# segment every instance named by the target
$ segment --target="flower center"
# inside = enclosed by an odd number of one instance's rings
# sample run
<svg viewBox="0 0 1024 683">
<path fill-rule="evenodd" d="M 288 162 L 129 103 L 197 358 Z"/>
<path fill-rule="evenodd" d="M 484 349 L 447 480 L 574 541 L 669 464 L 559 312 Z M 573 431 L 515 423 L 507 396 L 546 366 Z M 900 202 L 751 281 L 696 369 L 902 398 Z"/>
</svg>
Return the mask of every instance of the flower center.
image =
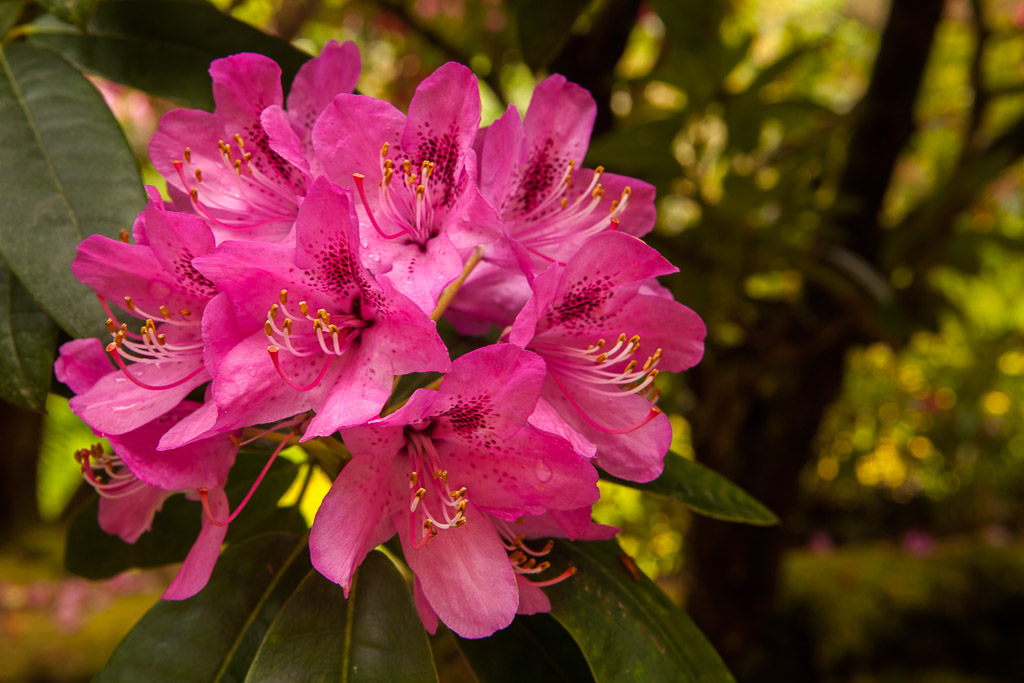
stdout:
<svg viewBox="0 0 1024 683">
<path fill-rule="evenodd" d="M 435 162 L 425 159 L 417 167 L 409 158 L 397 165 L 388 157 L 389 144 L 385 143 L 381 149 L 380 170 L 381 179 L 378 184 L 378 208 L 387 223 L 398 228 L 397 232 L 388 233 L 378 223 L 370 208 L 364 187 L 365 175 L 355 173 L 353 178 L 369 219 L 380 236 L 386 239 L 396 239 L 405 235 L 410 241 L 422 246 L 438 233 L 434 219 L 437 209 L 443 205 L 445 188 L 434 176 Z"/>
<path fill-rule="evenodd" d="M 628 339 L 623 332 L 610 348 L 605 339 L 601 339 L 583 349 L 561 344 L 534 340 L 528 347 L 545 358 L 549 374 L 584 420 L 596 428 L 607 433 L 618 434 L 631 432 L 643 426 L 661 412 L 652 404 L 651 412 L 638 423 L 623 429 L 610 429 L 594 421 L 573 397 L 574 390 L 614 397 L 635 394 L 645 394 L 652 403 L 658 399 L 658 391 L 652 387 L 659 372 L 656 366 L 662 357 L 662 348 L 658 349 L 641 364 L 634 357 L 640 346 L 640 338 L 637 334 Z"/>
<path fill-rule="evenodd" d="M 409 428 L 407 432 L 407 450 L 411 462 L 410 485 L 410 535 L 415 549 L 421 549 L 442 530 L 456 529 L 466 523 L 465 510 L 468 503 L 465 486 L 455 490 L 448 484 L 448 472 L 441 467 L 439 456 L 430 437 L 422 432 Z"/>
<path fill-rule="evenodd" d="M 128 469 L 117 455 L 108 455 L 103 453 L 102 445 L 96 444 L 87 449 L 81 449 L 75 452 L 74 457 L 79 464 L 84 478 L 101 496 L 113 499 L 124 497 L 146 488 L 146 484 L 137 479 Z"/>
<path fill-rule="evenodd" d="M 128 311 L 146 320 L 138 333 L 130 332 L 126 323 L 118 323 L 106 300 L 100 296 L 100 301 L 108 315 L 106 326 L 112 337 L 112 341 L 105 348 L 126 377 L 140 387 L 152 390 L 170 389 L 191 380 L 204 370 L 202 359 L 201 322 L 189 320 L 193 312 L 183 308 L 176 319 L 167 307 L 161 304 L 158 316 L 140 309 L 130 296 L 124 296 Z M 200 361 L 200 366 L 187 375 L 167 385 L 155 386 L 143 382 L 131 372 L 125 360 L 138 364 L 162 364 L 186 361 Z M 163 330 L 172 331 L 172 335 L 183 341 L 169 342 Z M 160 329 L 156 326 L 155 317 L 161 320 Z"/>
<path fill-rule="evenodd" d="M 619 198 L 612 200 L 606 213 L 602 209 L 606 192 L 600 183 L 605 170 L 600 165 L 595 169 L 589 185 L 578 194 L 573 191 L 575 160 L 569 160 L 561 174 L 539 174 L 531 167 L 523 184 L 525 193 L 520 210 L 504 217 L 510 235 L 541 261 L 549 263 L 558 260 L 551 254 L 569 238 L 580 241 L 607 230 L 616 230 L 633 193 L 630 187 L 625 187 Z"/>
<path fill-rule="evenodd" d="M 309 391 L 319 384 L 333 360 L 346 352 L 369 323 L 353 313 L 332 314 L 321 308 L 313 316 L 307 301 L 299 301 L 298 312 L 288 309 L 287 290 L 281 290 L 278 303 L 272 304 L 263 328 L 271 343 L 268 350 L 275 367 L 286 383 L 299 391 Z M 282 349 L 296 357 L 306 357 L 324 353 L 327 357 L 319 374 L 311 384 L 303 386 L 288 377 L 281 365 L 278 356 Z"/>
<path fill-rule="evenodd" d="M 286 161 L 267 147 L 265 140 L 266 135 L 261 129 L 262 138 L 254 140 L 257 157 L 250 151 L 246 151 L 243 137 L 236 133 L 234 137 L 235 146 L 222 140 L 218 140 L 218 153 L 212 158 L 214 165 L 204 169 L 193 163 L 191 149 L 187 146 L 183 151 L 183 160 L 172 161 L 184 189 L 189 194 L 196 211 L 213 224 L 232 229 L 256 227 L 270 223 L 293 221 L 298 207 L 296 195 L 302 194 L 302 183 L 292 178 L 293 170 Z"/>
</svg>

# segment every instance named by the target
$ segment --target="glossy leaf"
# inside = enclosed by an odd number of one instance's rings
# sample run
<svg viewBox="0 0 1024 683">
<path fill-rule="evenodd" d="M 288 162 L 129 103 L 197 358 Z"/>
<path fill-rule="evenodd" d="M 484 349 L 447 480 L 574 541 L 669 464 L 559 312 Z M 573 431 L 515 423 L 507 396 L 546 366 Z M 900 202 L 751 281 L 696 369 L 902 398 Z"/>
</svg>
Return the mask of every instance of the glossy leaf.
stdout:
<svg viewBox="0 0 1024 683">
<path fill-rule="evenodd" d="M 105 533 L 98 525 L 99 497 L 94 496 L 74 513 L 68 529 L 65 548 L 65 566 L 68 571 L 88 579 L 105 579 L 131 568 L 155 567 L 183 560 L 200 532 L 202 510 L 198 502 L 188 500 L 181 496 L 173 496 L 165 502 L 161 511 L 156 514 L 151 530 L 145 533 L 133 544 L 126 543 L 117 536 Z"/>
<path fill-rule="evenodd" d="M 14 26 L 20 16 L 25 4 L 22 0 L 7 0 L 0 3 L 0 35 L 3 35 Z"/>
<path fill-rule="evenodd" d="M 697 513 L 718 519 L 762 526 L 776 525 L 779 520 L 774 513 L 735 484 L 713 470 L 670 452 L 665 459 L 665 469 L 661 476 L 654 481 L 642 484 L 624 480 L 608 475 L 602 475 L 605 479 L 621 485 L 680 501 Z"/>
<path fill-rule="evenodd" d="M 43 411 L 51 378 L 57 338 L 57 327 L 46 313 L 41 310 L 32 298 L 4 264 L 0 261 L 0 397 L 16 405 L 38 411 Z"/>
<path fill-rule="evenodd" d="M 108 534 L 98 526 L 98 497 L 93 498 L 73 515 L 66 540 L 65 563 L 68 570 L 83 577 L 94 579 L 108 578 L 128 569 L 153 567 L 183 561 L 201 529 L 202 509 L 198 502 L 177 495 L 169 498 L 155 517 L 152 529 L 141 536 L 135 544 L 126 543 L 116 536 Z M 298 465 L 285 461 L 279 461 L 274 464 L 246 507 L 229 526 L 228 541 L 236 542 L 271 529 L 302 532 L 305 524 L 296 510 L 276 508 L 276 502 L 287 490 L 297 474 Z M 234 510 L 249 490 L 263 464 L 257 457 L 242 454 L 232 471 L 225 491 Z"/>
<path fill-rule="evenodd" d="M 109 0 L 99 4 L 85 32 L 47 17 L 35 22 L 29 35 L 30 41 L 58 52 L 71 62 L 82 69 L 147 92 L 172 99 L 188 106 L 212 110 L 213 102 L 208 67 L 213 60 L 241 52 L 257 52 L 272 58 L 281 66 L 286 89 L 301 65 L 310 57 L 287 42 L 264 33 L 223 13 L 208 3 L 191 0 Z"/>
<path fill-rule="evenodd" d="M 552 555 L 552 563 L 557 571 L 568 565 L 577 568 L 577 575 L 546 589 L 552 605 L 552 614 L 570 633 L 585 655 L 597 683 L 615 683 L 631 680 L 653 683 L 730 683 L 734 680 L 716 652 L 686 614 L 678 607 L 646 576 L 632 573 L 621 560 L 622 551 L 617 542 L 571 542 L 559 541 Z"/>
<path fill-rule="evenodd" d="M 265 627 L 309 568 L 307 545 L 292 535 L 275 533 L 262 535 L 230 548 L 221 556 L 207 586 L 195 596 L 183 601 L 160 601 L 139 621 L 120 644 L 95 680 L 105 682 L 122 681 L 156 683 L 179 683 L 191 681 L 239 681 L 235 666 L 243 671 L 249 667 L 245 653 L 262 640 Z"/>
<path fill-rule="evenodd" d="M 89 234 L 98 233 L 114 236 L 131 225 L 138 211 L 144 206 L 144 195 L 137 165 L 122 132 L 97 90 L 75 69 L 50 51 L 19 43 L 0 49 L 0 206 L 0 250 L 5 261 L 36 302 L 73 336 L 101 336 L 106 315 L 90 290 L 76 280 L 69 269 L 78 244 Z"/>
<path fill-rule="evenodd" d="M 39 0 L 40 4 L 49 12 L 63 21 L 81 28 L 85 26 L 96 6 L 98 0 Z"/>
<path fill-rule="evenodd" d="M 518 615 L 510 626 L 486 638 L 469 640 L 456 637 L 456 643 L 480 683 L 519 683 L 523 681 L 546 681 L 572 683 L 585 683 L 594 679 L 579 647 L 562 626 L 548 614 Z"/>
<path fill-rule="evenodd" d="M 579 16 L 590 4 L 590 0 L 561 0 L 554 2 L 547 0 L 519 0 L 516 12 L 519 44 L 525 63 L 535 71 L 549 64 L 557 55 L 568 39 L 572 28 Z"/>
<path fill-rule="evenodd" d="M 437 681 L 426 633 L 421 626 L 405 582 L 391 561 L 381 552 L 372 552 L 356 573 L 347 601 L 341 587 L 329 581 L 315 571 L 311 571 L 274 620 L 246 678 L 246 683 L 324 680 L 353 681 Z"/>
</svg>

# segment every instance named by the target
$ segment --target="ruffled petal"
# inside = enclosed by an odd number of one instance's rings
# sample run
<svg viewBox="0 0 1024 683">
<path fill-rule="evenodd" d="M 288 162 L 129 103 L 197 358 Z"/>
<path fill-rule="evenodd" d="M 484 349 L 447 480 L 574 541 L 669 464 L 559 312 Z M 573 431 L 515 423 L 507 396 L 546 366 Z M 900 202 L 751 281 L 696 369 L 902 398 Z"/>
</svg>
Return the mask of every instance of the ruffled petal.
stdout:
<svg viewBox="0 0 1024 683">
<path fill-rule="evenodd" d="M 161 597 L 168 600 L 182 600 L 193 596 L 205 587 L 216 563 L 227 532 L 227 526 L 214 525 L 204 514 L 202 528 L 197 539 L 177 574 Z M 208 498 L 211 512 L 216 518 L 222 519 L 228 516 L 229 504 L 222 488 L 210 489 Z"/>
</svg>

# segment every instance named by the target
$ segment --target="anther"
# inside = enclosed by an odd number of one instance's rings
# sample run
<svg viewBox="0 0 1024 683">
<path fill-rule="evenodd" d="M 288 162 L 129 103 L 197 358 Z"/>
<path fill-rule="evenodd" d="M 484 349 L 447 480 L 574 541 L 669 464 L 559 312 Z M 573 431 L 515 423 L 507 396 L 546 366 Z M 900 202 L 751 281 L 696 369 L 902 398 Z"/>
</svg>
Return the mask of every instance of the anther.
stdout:
<svg viewBox="0 0 1024 683">
<path fill-rule="evenodd" d="M 119 239 L 123 242 L 128 243 L 130 239 L 130 234 L 125 230 L 123 229 L 119 231 Z"/>
<path fill-rule="evenodd" d="M 240 134 L 236 133 L 234 136 L 237 143 L 240 149 L 244 148 L 244 142 Z"/>
<path fill-rule="evenodd" d="M 190 196 L 193 203 L 198 204 L 198 192 L 197 188 L 193 187 L 190 191 Z"/>
<path fill-rule="evenodd" d="M 241 159 L 236 159 L 233 164 L 236 174 L 240 176 L 241 174 L 241 166 L 242 162 Z"/>
<path fill-rule="evenodd" d="M 184 308 L 179 311 L 180 316 L 183 320 L 187 322 L 188 321 L 188 317 L 190 316 L 192 312 L 188 309 Z"/>
<path fill-rule="evenodd" d="M 269 317 L 273 320 L 277 317 L 279 309 L 279 304 L 275 303 L 271 307 L 268 312 Z"/>
<path fill-rule="evenodd" d="M 202 182 L 202 174 L 201 170 L 198 166 L 195 170 L 195 175 L 197 182 Z"/>
<path fill-rule="evenodd" d="M 162 333 L 157 335 L 157 343 L 162 346 L 167 344 L 166 343 L 166 335 Z"/>
<path fill-rule="evenodd" d="M 299 302 L 300 311 L 303 316 L 308 316 L 308 309 L 309 311 L 308 303 L 304 301 Z"/>
<path fill-rule="evenodd" d="M 389 143 L 385 142 L 382 147 L 381 152 L 381 156 L 382 158 L 386 158 L 388 154 L 389 148 Z"/>
<path fill-rule="evenodd" d="M 125 296 L 124 298 L 126 305 L 130 311 L 134 311 L 135 307 L 135 305 L 133 299 L 129 296 Z"/>
<path fill-rule="evenodd" d="M 183 152 L 185 161 L 188 163 L 191 163 L 191 154 L 190 147 L 185 147 Z"/>
<path fill-rule="evenodd" d="M 106 328 L 111 334 L 115 334 L 118 329 L 111 318 L 107 318 L 106 323 Z"/>
<path fill-rule="evenodd" d="M 271 325 L 269 321 L 265 321 L 264 328 L 265 333 L 269 338 L 273 338 L 273 330 Z"/>
<path fill-rule="evenodd" d="M 279 297 L 280 305 L 284 307 L 287 303 L 287 290 L 283 288 L 280 292 Z"/>
<path fill-rule="evenodd" d="M 160 305 L 159 310 L 164 317 L 168 319 L 170 319 L 170 311 L 167 307 L 166 305 Z"/>
</svg>

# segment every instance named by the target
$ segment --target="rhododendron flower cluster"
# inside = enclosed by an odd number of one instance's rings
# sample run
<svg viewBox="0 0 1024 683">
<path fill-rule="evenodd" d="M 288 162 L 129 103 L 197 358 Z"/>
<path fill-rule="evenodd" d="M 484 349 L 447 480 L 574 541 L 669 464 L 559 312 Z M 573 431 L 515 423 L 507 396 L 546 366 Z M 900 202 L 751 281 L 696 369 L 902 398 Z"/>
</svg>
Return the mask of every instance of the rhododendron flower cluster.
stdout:
<svg viewBox="0 0 1024 683">
<path fill-rule="evenodd" d="M 545 559 L 553 538 L 608 539 L 617 530 L 592 522 L 599 470 L 642 483 L 658 476 L 672 436 L 669 421 L 656 407 L 658 372 L 685 370 L 703 355 L 704 323 L 653 279 L 676 269 L 640 239 L 654 224 L 654 189 L 642 181 L 582 167 L 596 108 L 588 92 L 556 75 L 539 83 L 524 119 L 515 107 L 481 130 L 479 87 L 473 73 L 459 64 L 445 64 L 419 86 L 406 114 L 378 99 L 352 93 L 361 67 L 355 46 L 332 43 L 301 69 L 284 100 L 278 65 L 261 55 L 239 54 L 211 64 L 215 112 L 174 110 L 163 117 L 149 149 L 154 164 L 167 180 L 168 201 L 152 188 L 148 205 L 120 241 L 93 235 L 81 244 L 72 270 L 98 294 L 108 314 L 109 340 L 76 340 L 61 347 L 56 376 L 76 393 L 70 407 L 112 446 L 77 453 L 84 475 L 101 495 L 100 526 L 130 543 L 140 538 L 167 497 L 178 491 L 195 500 L 203 530 L 165 598 L 184 599 L 203 588 L 218 557 L 232 513 L 223 489 L 242 441 L 280 430 L 280 444 L 318 439 L 331 443 L 343 467 L 316 515 L 309 538 L 313 566 L 347 591 L 367 552 L 396 535 L 414 579 L 414 601 L 429 630 L 440 620 L 464 637 L 483 637 L 508 625 L 515 614 L 550 610 L 543 588 L 573 575 L 572 567 L 556 574 Z M 445 315 L 471 352 L 453 358 L 437 327 Z"/>
</svg>

